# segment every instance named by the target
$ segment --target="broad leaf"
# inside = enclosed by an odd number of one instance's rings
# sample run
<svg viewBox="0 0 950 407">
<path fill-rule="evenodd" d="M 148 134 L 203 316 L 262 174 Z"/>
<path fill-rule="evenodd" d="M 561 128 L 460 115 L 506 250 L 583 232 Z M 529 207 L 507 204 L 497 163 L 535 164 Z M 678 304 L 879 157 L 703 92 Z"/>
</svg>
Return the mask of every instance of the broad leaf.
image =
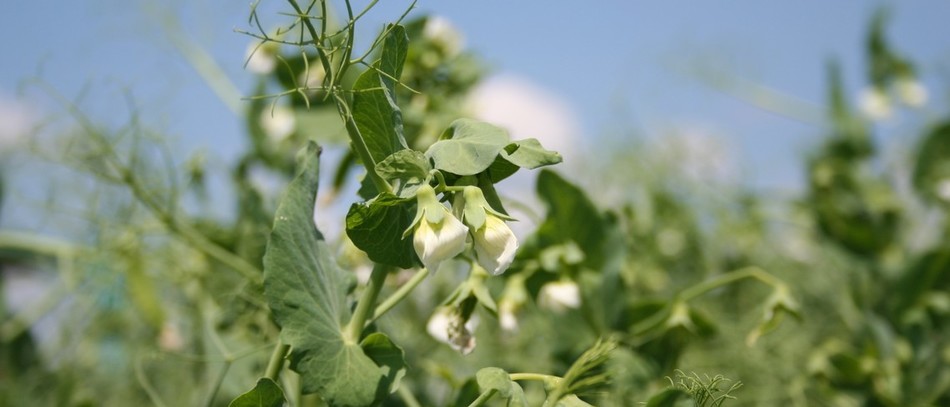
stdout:
<svg viewBox="0 0 950 407">
<path fill-rule="evenodd" d="M 567 243 L 574 241 L 584 253 L 584 262 L 594 269 L 598 269 L 603 259 L 602 250 L 608 225 L 607 221 L 586 195 L 583 190 L 565 180 L 553 171 L 543 170 L 539 175 L 537 182 L 537 192 L 548 208 L 547 218 L 539 228 L 537 233 L 542 242 L 542 246 Z"/>
<path fill-rule="evenodd" d="M 405 149 L 396 152 L 377 164 L 376 171 L 382 178 L 391 183 L 395 182 L 395 186 L 398 196 L 406 198 L 415 196 L 415 192 L 422 183 L 426 181 L 431 167 L 425 155 L 420 152 L 409 149 Z"/>
<path fill-rule="evenodd" d="M 365 354 L 383 369 L 384 379 L 380 382 L 380 386 L 377 390 L 377 400 L 381 400 L 385 398 L 387 394 L 395 392 L 398 388 L 401 380 L 405 375 L 407 368 L 404 352 L 401 348 L 396 345 L 384 334 L 376 332 L 369 335 L 362 340 L 360 344 Z"/>
<path fill-rule="evenodd" d="M 496 367 L 488 367 L 480 370 L 476 373 L 476 379 L 478 384 L 482 391 L 495 390 L 500 397 L 508 399 L 512 394 L 512 382 L 508 373 L 501 369 Z"/>
<path fill-rule="evenodd" d="M 281 330 L 281 339 L 291 346 L 290 368 L 301 375 L 300 384 L 304 393 L 319 392 L 322 398 L 333 406 L 363 406 L 372 404 L 385 372 L 368 357 L 357 343 L 344 337 L 342 328 L 351 315 L 345 300 L 347 289 L 346 276 L 331 256 L 331 251 L 312 221 L 318 182 L 319 147 L 310 142 L 299 174 L 291 183 L 288 190 L 276 212 L 274 224 L 264 259 L 264 290 L 266 299 Z"/>
<path fill-rule="evenodd" d="M 355 203 L 350 208 L 346 218 L 346 227 L 347 235 L 356 246 L 367 253 L 368 257 L 375 262 L 403 268 L 411 268 L 420 264 L 414 250 L 411 237 L 402 238 L 404 231 L 409 228 L 415 215 L 414 200 L 403 199 L 390 194 L 381 194 L 375 199 L 368 202 Z"/>
<path fill-rule="evenodd" d="M 544 166 L 557 164 L 563 161 L 562 156 L 557 152 L 545 149 L 538 140 L 531 138 L 513 142 L 509 144 L 501 151 L 500 155 L 492 164 L 489 168 L 488 172 L 492 182 L 496 183 L 508 177 L 516 172 L 519 168 L 534 169 Z"/>
<path fill-rule="evenodd" d="M 286 402 L 285 397 L 281 389 L 274 381 L 269 378 L 260 378 L 253 389 L 241 395 L 233 400 L 228 406 L 231 407 L 282 407 Z"/>
<path fill-rule="evenodd" d="M 430 146 L 426 153 L 433 160 L 435 168 L 459 175 L 474 175 L 482 172 L 489 168 L 510 141 L 508 134 L 504 129 L 490 124 L 469 119 L 458 119 L 452 123 L 442 136 L 442 140 L 438 141 Z"/>
<path fill-rule="evenodd" d="M 390 27 L 384 43 L 380 60 L 361 74 L 354 84 L 353 117 L 373 160 L 378 163 L 395 152 L 407 148 L 403 133 L 402 114 L 395 100 L 394 79 L 398 79 L 405 59 L 408 41 L 404 28 L 398 25 Z"/>
</svg>

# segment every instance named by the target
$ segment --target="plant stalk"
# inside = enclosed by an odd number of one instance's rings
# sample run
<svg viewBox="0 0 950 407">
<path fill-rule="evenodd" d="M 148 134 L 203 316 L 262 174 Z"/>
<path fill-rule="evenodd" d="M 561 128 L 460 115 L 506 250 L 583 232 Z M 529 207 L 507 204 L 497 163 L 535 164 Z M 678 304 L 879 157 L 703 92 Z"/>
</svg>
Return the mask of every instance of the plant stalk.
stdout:
<svg viewBox="0 0 950 407">
<path fill-rule="evenodd" d="M 400 302 L 422 282 L 427 277 L 430 272 L 426 267 L 418 271 L 410 279 L 376 307 L 369 321 L 372 322 L 393 308 Z"/>
<path fill-rule="evenodd" d="M 389 271 L 389 267 L 381 264 L 375 265 L 368 283 L 358 303 L 351 319 L 345 328 L 344 337 L 354 343 L 358 342 L 367 321 L 378 297 Z"/>
<path fill-rule="evenodd" d="M 278 341 L 271 356 L 266 369 L 265 376 L 266 377 L 276 382 L 278 381 L 280 373 L 284 365 L 284 360 L 290 349 L 290 345 L 283 343 L 279 338 Z"/>
</svg>

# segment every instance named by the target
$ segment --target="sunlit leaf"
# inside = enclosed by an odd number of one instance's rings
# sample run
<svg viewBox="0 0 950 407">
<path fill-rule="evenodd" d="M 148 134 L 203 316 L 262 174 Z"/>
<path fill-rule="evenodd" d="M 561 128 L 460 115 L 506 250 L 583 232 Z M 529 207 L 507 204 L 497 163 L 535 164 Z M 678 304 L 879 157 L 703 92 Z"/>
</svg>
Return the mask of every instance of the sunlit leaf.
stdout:
<svg viewBox="0 0 950 407">
<path fill-rule="evenodd" d="M 484 171 L 489 168 L 510 140 L 507 132 L 503 129 L 490 124 L 469 119 L 458 119 L 452 123 L 443 135 L 441 140 L 431 145 L 425 154 L 433 160 L 435 168 L 459 175 L 475 175 Z"/>
</svg>

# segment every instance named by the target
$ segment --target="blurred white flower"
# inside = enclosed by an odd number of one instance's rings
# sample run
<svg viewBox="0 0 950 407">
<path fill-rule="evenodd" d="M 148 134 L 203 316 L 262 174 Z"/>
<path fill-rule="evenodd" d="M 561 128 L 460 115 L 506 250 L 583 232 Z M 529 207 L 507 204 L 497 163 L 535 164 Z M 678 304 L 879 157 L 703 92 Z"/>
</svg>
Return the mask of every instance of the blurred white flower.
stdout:
<svg viewBox="0 0 950 407">
<path fill-rule="evenodd" d="M 557 312 L 563 312 L 569 309 L 575 309 L 580 307 L 581 303 L 579 288 L 573 281 L 564 280 L 547 283 L 540 289 L 538 302 L 541 307 Z"/>
<path fill-rule="evenodd" d="M 441 342 L 448 344 L 450 347 L 464 355 L 471 353 L 474 349 L 476 345 L 476 339 L 474 336 L 474 331 L 478 324 L 477 315 L 472 315 L 468 321 L 463 321 L 462 317 L 452 308 L 445 307 L 441 307 L 431 316 L 427 324 L 427 331 L 432 337 Z"/>
<path fill-rule="evenodd" d="M 928 97 L 927 89 L 917 80 L 913 78 L 900 78 L 894 84 L 897 97 L 905 104 L 912 107 L 920 107 L 927 103 Z"/>
<path fill-rule="evenodd" d="M 950 202 L 950 178 L 945 178 L 940 180 L 937 184 L 935 188 L 935 195 L 942 200 L 947 201 L 945 202 Z"/>
<path fill-rule="evenodd" d="M 860 109 L 870 119 L 877 121 L 885 120 L 891 117 L 892 113 L 892 108 L 890 98 L 879 87 L 873 86 L 862 91 L 859 100 Z"/>
<path fill-rule="evenodd" d="M 256 74 L 265 75 L 271 73 L 276 66 L 277 62 L 274 52 L 273 47 L 268 44 L 250 43 L 246 51 L 246 69 L 251 72 Z"/>
<path fill-rule="evenodd" d="M 13 99 L 0 94 L 0 152 L 17 144 L 29 134 L 32 127 L 36 124 L 37 114 L 30 106 Z"/>
<path fill-rule="evenodd" d="M 416 217 L 410 229 L 415 228 L 413 239 L 414 248 L 423 265 L 432 272 L 437 271 L 439 264 L 443 261 L 453 258 L 464 250 L 469 229 L 451 213 L 445 206 L 440 203 L 431 186 L 425 185 L 418 189 L 417 194 L 418 208 Z"/>
<path fill-rule="evenodd" d="M 266 135 L 273 141 L 280 142 L 289 136 L 296 128 L 296 119 L 294 110 L 288 106 L 278 105 L 270 109 L 265 109 L 261 112 L 260 123 Z"/>
<path fill-rule="evenodd" d="M 464 38 L 458 29 L 446 18 L 439 16 L 429 16 L 426 21 L 423 31 L 423 36 L 427 39 L 439 45 L 447 56 L 454 56 L 461 52 L 464 47 Z"/>
<path fill-rule="evenodd" d="M 511 301 L 503 300 L 498 304 L 499 322 L 502 329 L 508 331 L 515 331 L 518 329 L 519 325 L 516 315 L 516 311 L 517 307 L 515 303 Z"/>
<path fill-rule="evenodd" d="M 298 75 L 298 85 L 307 89 L 309 93 L 314 93 L 322 87 L 326 74 L 323 65 L 317 60 L 308 62 L 308 69 L 305 70 Z"/>
</svg>

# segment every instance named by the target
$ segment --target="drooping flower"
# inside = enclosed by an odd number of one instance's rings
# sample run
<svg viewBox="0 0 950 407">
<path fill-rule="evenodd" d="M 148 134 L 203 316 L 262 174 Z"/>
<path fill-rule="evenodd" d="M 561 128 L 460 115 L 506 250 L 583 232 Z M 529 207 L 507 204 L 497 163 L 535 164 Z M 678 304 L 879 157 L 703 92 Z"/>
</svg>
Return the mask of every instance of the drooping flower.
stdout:
<svg viewBox="0 0 950 407">
<path fill-rule="evenodd" d="M 464 355 L 471 353 L 474 349 L 476 345 L 476 339 L 474 335 L 474 331 L 478 324 L 477 315 L 471 315 L 467 320 L 453 308 L 449 307 L 440 307 L 430 318 L 427 324 L 427 332 L 434 338 L 442 342 L 447 344 L 455 350 Z"/>
<path fill-rule="evenodd" d="M 463 223 L 467 225 L 472 233 L 476 258 L 479 264 L 493 275 L 499 275 L 505 272 L 513 260 L 518 247 L 518 241 L 514 234 L 505 222 L 511 218 L 494 210 L 485 199 L 481 189 L 473 186 L 465 187 L 460 201 L 456 201 L 456 208 L 461 209 L 461 216 Z"/>
<path fill-rule="evenodd" d="M 436 271 L 441 262 L 453 258 L 465 249 L 468 228 L 461 222 L 443 205 L 439 201 L 432 186 L 424 185 L 417 190 L 417 197 L 418 207 L 416 216 L 412 224 L 405 234 L 414 230 L 413 241 L 414 249 L 425 267 L 431 271 Z"/>
</svg>

